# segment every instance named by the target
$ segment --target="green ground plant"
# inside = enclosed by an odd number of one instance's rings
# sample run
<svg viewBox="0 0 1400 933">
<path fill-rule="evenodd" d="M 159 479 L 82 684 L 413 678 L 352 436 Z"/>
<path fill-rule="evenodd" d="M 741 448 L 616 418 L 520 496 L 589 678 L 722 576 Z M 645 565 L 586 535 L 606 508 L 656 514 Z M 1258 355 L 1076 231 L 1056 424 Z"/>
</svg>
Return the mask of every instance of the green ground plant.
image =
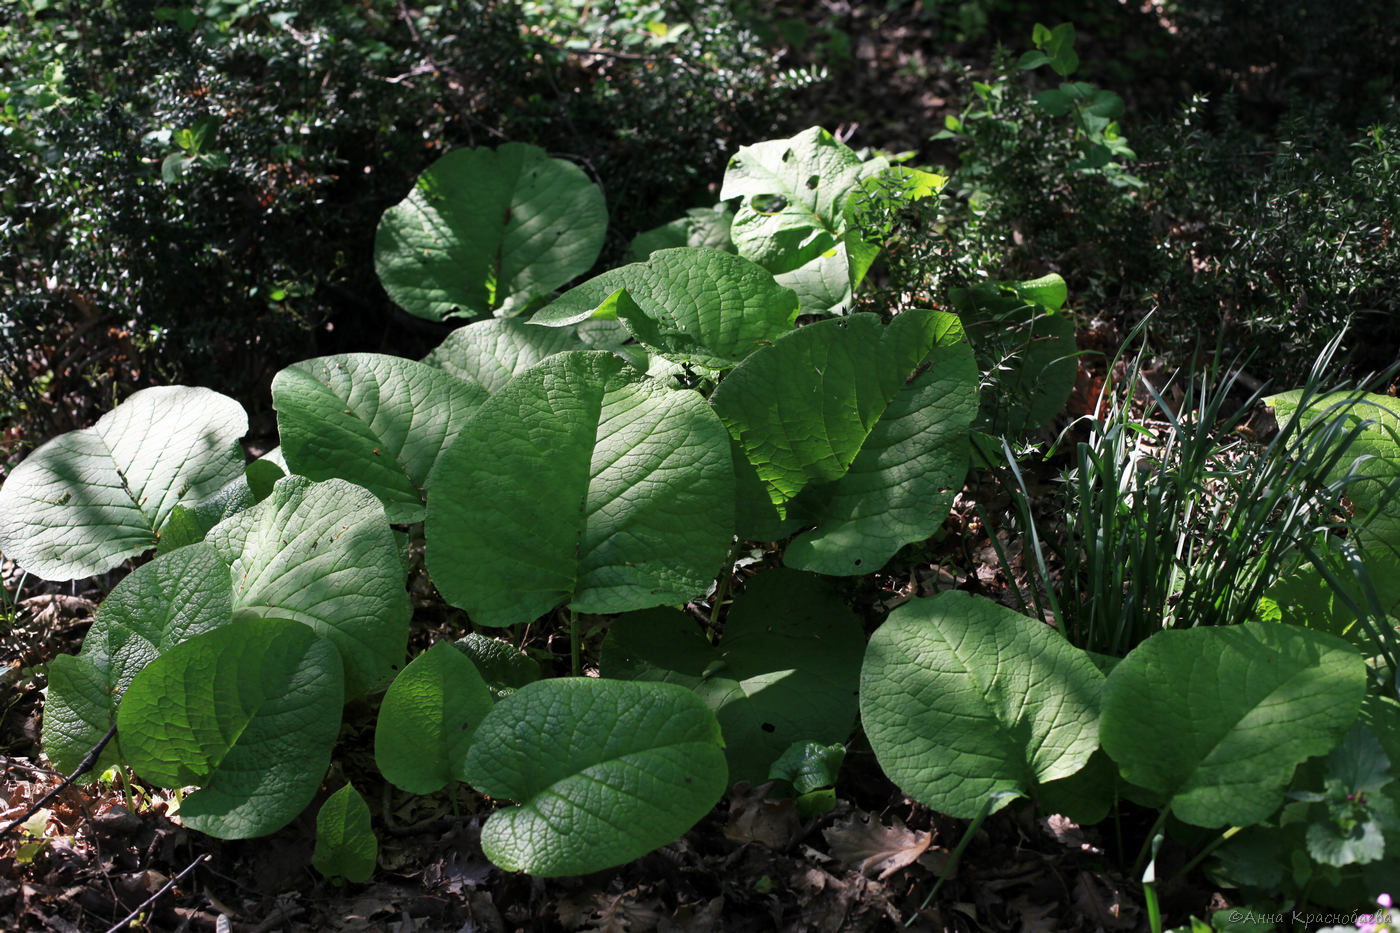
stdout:
<svg viewBox="0 0 1400 933">
<path fill-rule="evenodd" d="M 896 314 L 841 313 L 877 250 L 849 221 L 852 203 L 882 178 L 912 201 L 935 193 L 934 176 L 859 156 L 816 128 L 739 150 L 720 189 L 736 200 L 727 249 L 669 245 L 556 294 L 581 256 L 586 212 L 551 213 L 553 177 L 573 191 L 572 167 L 539 151 L 499 146 L 473 186 L 449 179 L 466 157 L 445 156 L 380 223 L 379 267 L 428 313 L 474 317 L 421 360 L 358 352 L 319 357 L 283 368 L 272 383 L 282 447 L 250 464 L 236 443 L 248 424 L 239 403 L 206 389 L 161 386 L 133 394 L 89 428 L 56 437 L 19 465 L 0 489 L 0 549 L 44 579 L 80 579 L 152 553 L 104 601 L 80 652 L 51 662 L 42 741 L 54 764 L 69 770 L 115 728 L 98 765 L 123 764 L 154 785 L 197 788 L 180 805 L 185 825 L 225 839 L 264 835 L 286 825 L 322 794 L 346 702 L 377 701 L 376 755 L 382 777 L 412 794 L 465 782 L 496 803 L 481 832 L 484 851 L 499 867 L 545 876 L 582 874 L 631 860 L 675 838 L 707 813 L 733 781 L 780 778 L 805 797 L 837 782 L 833 749 L 860 723 L 883 770 L 912 799 L 955 818 L 980 819 L 1018 798 L 1094 823 L 1127 798 L 1158 812 L 1147 837 L 1129 840 L 1152 897 L 1156 848 L 1165 832 L 1208 855 L 1247 828 L 1284 822 L 1289 792 L 1305 804 L 1310 858 L 1357 867 L 1364 881 L 1394 870 L 1383 806 L 1341 813 L 1337 793 L 1394 792 L 1380 776 L 1399 750 L 1394 682 L 1350 628 L 1277 590 L 1271 595 L 1296 615 L 1270 622 L 1241 604 L 1149 634 L 1141 621 L 1122 659 L 1084 650 L 1060 628 L 961 591 L 914 599 L 890 611 L 868 638 L 840 585 L 880 571 L 901 549 L 936 535 L 973 460 L 974 426 L 1019 441 L 1020 425 L 979 411 L 980 372 L 966 334 L 1022 309 L 1030 320 L 1055 318 L 1066 296 L 1054 275 L 965 295 L 969 317 L 913 307 Z M 1287 443 L 1269 451 L 1310 509 L 1318 486 L 1353 490 L 1377 536 L 1400 461 L 1393 423 L 1354 415 L 1361 398 L 1330 417 L 1308 386 L 1285 434 L 1368 445 L 1365 461 Z M 1163 489 L 1159 514 L 1176 516 L 1207 507 L 1200 481 L 1219 473 L 1209 441 L 1174 410 L 1175 450 L 1135 493 Z M 351 881 L 371 867 L 375 843 L 357 792 L 341 788 L 320 806 L 317 865 Z M 424 573 L 472 630 L 408 659 L 411 607 L 405 582 Z M 538 624 L 567 633 L 569 676 L 551 676 L 506 637 Z M 1114 436 L 1084 449 L 1087 490 L 1137 472 L 1117 465 L 1125 444 Z M 1174 558 L 1195 563 L 1237 550 L 1246 575 L 1266 537 L 1215 551 L 1182 535 Z M 734 568 L 740 546 L 770 553 L 776 565 L 737 583 Z M 1019 401 L 1026 412 L 1063 407 L 1069 384 L 1057 395 Z M 713 225 L 680 223 L 662 236 L 714 236 Z M 593 678 L 585 629 L 606 629 Z M 1302 900 L 1335 895 L 1326 878 L 1295 893 Z M 1223 395 L 1202 394 L 1199 418 L 1222 411 Z M 500 208 L 497 227 L 481 223 L 481 204 Z M 1269 488 L 1268 513 L 1295 501 Z M 474 276 L 442 274 L 444 254 Z M 706 625 L 677 607 L 707 607 Z M 1121 624 L 1084 623 L 1111 637 Z"/>
</svg>

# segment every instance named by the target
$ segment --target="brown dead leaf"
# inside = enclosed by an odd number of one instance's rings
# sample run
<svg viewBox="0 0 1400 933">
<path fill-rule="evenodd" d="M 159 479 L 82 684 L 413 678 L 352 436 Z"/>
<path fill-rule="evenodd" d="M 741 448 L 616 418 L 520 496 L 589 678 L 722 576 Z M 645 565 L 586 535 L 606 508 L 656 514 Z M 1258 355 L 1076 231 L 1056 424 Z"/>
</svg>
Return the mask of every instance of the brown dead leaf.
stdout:
<svg viewBox="0 0 1400 933">
<path fill-rule="evenodd" d="M 800 836 L 802 831 L 801 820 L 796 809 L 796 801 L 789 799 L 768 799 L 766 793 L 772 786 L 771 781 L 752 789 L 740 782 L 732 791 L 728 819 L 723 831 L 726 838 L 740 844 L 755 842 L 779 852 L 787 850 Z"/>
<path fill-rule="evenodd" d="M 19 605 L 27 611 L 34 622 L 46 626 L 52 626 L 65 618 L 80 618 L 93 615 L 98 607 L 92 600 L 81 597 L 62 594 L 42 594 L 21 600 Z"/>
<path fill-rule="evenodd" d="M 897 816 L 888 827 L 871 814 L 856 813 L 846 820 L 838 823 L 823 832 L 833 855 L 843 863 L 855 867 L 864 874 L 878 873 L 878 880 L 884 880 L 914 862 L 927 851 L 932 841 L 932 833 L 910 831 Z"/>
<path fill-rule="evenodd" d="M 1021 933 L 1055 933 L 1057 926 L 1055 914 L 1057 905 L 1047 902 L 1033 902 L 1025 895 L 1018 895 L 1009 902 L 1011 907 L 1016 911 L 1021 921 Z"/>
<path fill-rule="evenodd" d="M 1121 891 L 1109 880 L 1103 876 L 1085 871 L 1080 871 L 1075 888 L 1075 907 L 1102 929 L 1119 930 L 1133 929 L 1136 925 L 1138 910 L 1134 905 L 1125 902 Z"/>
</svg>

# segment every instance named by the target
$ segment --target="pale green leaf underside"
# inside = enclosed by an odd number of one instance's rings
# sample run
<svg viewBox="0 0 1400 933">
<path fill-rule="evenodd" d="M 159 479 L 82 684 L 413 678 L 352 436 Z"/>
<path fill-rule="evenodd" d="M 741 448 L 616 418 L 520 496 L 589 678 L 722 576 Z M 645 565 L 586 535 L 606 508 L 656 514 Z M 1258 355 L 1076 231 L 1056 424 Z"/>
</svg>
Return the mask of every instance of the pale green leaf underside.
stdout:
<svg viewBox="0 0 1400 933">
<path fill-rule="evenodd" d="M 781 515 L 786 515 L 786 503 L 812 483 L 831 482 L 844 476 L 909 375 L 932 348 L 935 338 L 927 316 L 902 314 L 886 327 L 871 313 L 817 322 L 787 335 L 751 355 L 724 380 L 710 397 L 712 406 L 747 456 Z"/>
<path fill-rule="evenodd" d="M 586 320 L 596 315 L 619 317 L 638 341 L 671 359 L 715 369 L 730 368 L 756 349 L 791 331 L 798 311 L 797 295 L 775 283 L 773 276 L 754 263 L 728 253 L 704 249 L 680 248 L 658 251 L 646 261 L 611 270 L 572 289 L 534 316 L 533 322 L 555 326 Z"/>
<path fill-rule="evenodd" d="M 1098 706 L 1104 678 L 1085 655 L 1047 625 L 961 591 L 949 591 L 930 598 L 917 599 L 896 609 L 870 639 L 861 672 L 861 716 L 869 741 L 884 771 L 904 792 L 933 809 L 960 818 L 974 818 L 988 799 L 1001 791 L 1025 797 L 1039 784 L 1072 775 L 1086 764 L 1098 744 Z"/>
<path fill-rule="evenodd" d="M 405 657 L 411 609 L 397 546 L 380 502 L 366 490 L 339 479 L 316 483 L 302 476 L 290 476 L 276 483 L 272 495 L 257 506 L 217 525 L 206 537 L 232 569 L 235 615 L 239 618 L 262 616 L 291 619 L 305 624 L 335 645 L 344 660 L 346 693 L 353 698 L 386 686 Z"/>
<path fill-rule="evenodd" d="M 581 612 L 615 612 L 686 600 L 704 590 L 726 555 L 732 534 L 733 472 L 725 430 L 695 392 L 668 390 L 607 352 L 559 353 L 514 379 L 485 403 L 438 462 L 430 479 L 425 555 L 435 583 L 447 601 L 468 611 L 475 624 L 504 625 L 528 621 L 564 603 Z"/>
<path fill-rule="evenodd" d="M 396 303 L 416 316 L 437 320 L 453 317 L 480 317 L 514 310 L 590 269 L 604 240 L 607 218 L 602 192 L 579 167 L 526 144 L 508 143 L 497 149 L 456 150 L 435 161 L 420 177 L 407 198 L 384 213 L 375 236 L 375 266 L 382 284 Z"/>
<path fill-rule="evenodd" d="M 383 777 L 401 789 L 414 794 L 434 794 L 460 775 L 474 731 L 493 705 L 492 693 L 471 660 L 450 642 L 438 642 L 404 668 L 390 685 L 381 704 L 375 730 L 375 760 Z"/>
<path fill-rule="evenodd" d="M 232 608 L 229 570 L 211 546 L 196 543 L 147 563 L 124 578 L 102 603 L 77 657 L 59 656 L 51 666 L 44 713 L 42 740 L 45 753 L 59 770 L 71 772 L 116 721 L 119 702 L 136 675 L 162 652 L 194 636 L 230 623 Z M 105 748 L 101 759 L 87 775 L 93 780 L 109 765 L 120 759 L 120 736 Z"/>
<path fill-rule="evenodd" d="M 920 373 L 900 389 L 862 446 L 848 472 L 832 483 L 809 486 L 793 504 L 793 512 L 817 527 L 795 538 L 784 551 L 784 562 L 792 567 L 832 575 L 855 575 L 875 572 L 904 545 L 927 539 L 940 529 L 957 493 L 962 487 L 969 461 L 968 431 L 978 411 L 976 362 L 954 315 L 910 310 L 900 317 L 921 316 L 936 344 L 920 365 Z"/>
<path fill-rule="evenodd" d="M 343 692 L 341 664 L 332 645 L 299 623 L 269 618 L 243 621 L 199 635 L 166 651 L 135 678 L 119 710 L 118 723 L 125 755 L 141 777 L 167 788 L 197 785 L 200 789 L 182 802 L 181 817 L 186 826 L 220 838 L 245 838 L 269 834 L 285 825 L 309 805 L 325 775 L 339 729 Z"/>
<path fill-rule="evenodd" d="M 177 503 L 192 503 L 211 495 L 241 474 L 245 457 L 237 441 L 247 432 L 247 415 L 238 403 L 209 389 L 174 386 L 140 390 L 88 428 L 63 434 L 40 447 L 13 470 L 0 492 L 0 551 L 28 571 L 46 580 L 71 580 L 102 573 L 154 547 L 160 530 Z"/>
<path fill-rule="evenodd" d="M 318 358 L 291 365 L 275 375 L 272 390 L 283 454 L 292 472 L 317 480 L 341 478 L 366 488 L 380 499 L 391 523 L 410 523 L 423 520 L 426 477 L 440 452 L 488 392 L 428 364 L 393 356 L 362 353 Z"/>
<path fill-rule="evenodd" d="M 312 858 L 313 867 L 329 878 L 342 878 L 351 883 L 362 883 L 370 878 L 377 864 L 378 844 L 372 829 L 370 811 L 364 799 L 352 785 L 347 784 L 326 799 L 318 813 L 316 843 Z"/>
<path fill-rule="evenodd" d="M 674 840 L 707 813 L 725 792 L 727 777 L 720 728 L 712 712 L 690 691 L 676 685 L 581 678 L 534 682 L 500 701 L 479 728 L 468 755 L 466 778 L 477 790 L 492 797 L 517 801 L 517 806 L 495 812 L 482 829 L 482 845 L 488 857 L 500 867 L 546 877 L 587 873 L 630 861 Z"/>
<path fill-rule="evenodd" d="M 1138 646 L 1111 672 L 1104 690 L 1102 744 L 1127 780 L 1170 797 L 1173 815 L 1197 826 L 1251 825 L 1268 817 L 1283 802 L 1283 790 L 1300 762 L 1334 748 L 1357 717 L 1365 690 L 1365 666 L 1357 650 L 1335 637 L 1292 626 L 1253 622 L 1244 625 L 1161 631 Z"/>
<path fill-rule="evenodd" d="M 692 689 L 714 710 L 723 730 L 731 781 L 764 782 L 772 763 L 795 742 L 808 739 L 825 743 L 843 742 L 853 729 L 857 708 L 856 694 L 864 635 L 859 621 L 839 600 L 830 586 L 819 578 L 782 569 L 761 573 L 733 602 L 719 647 L 712 647 L 689 616 L 674 609 L 653 609 L 616 618 L 604 645 L 601 666 L 604 676 L 630 680 L 670 682 Z"/>
</svg>

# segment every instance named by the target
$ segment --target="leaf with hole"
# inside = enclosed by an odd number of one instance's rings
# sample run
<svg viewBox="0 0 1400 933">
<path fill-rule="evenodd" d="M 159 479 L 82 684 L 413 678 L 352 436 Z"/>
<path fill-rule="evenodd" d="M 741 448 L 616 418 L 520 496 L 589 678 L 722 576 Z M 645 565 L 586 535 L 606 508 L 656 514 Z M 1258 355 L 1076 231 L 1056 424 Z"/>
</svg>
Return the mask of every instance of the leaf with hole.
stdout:
<svg viewBox="0 0 1400 933">
<path fill-rule="evenodd" d="M 532 683 L 500 701 L 479 727 L 468 755 L 466 779 L 480 792 L 497 799 L 516 801 L 516 805 L 493 813 L 482 829 L 481 844 L 488 858 L 502 868 L 543 877 L 584 874 L 627 862 L 674 840 L 704 816 L 721 797 L 728 782 L 720 726 L 707 706 L 693 692 L 673 684 L 629 682 L 591 678 L 566 678 Z"/>
<path fill-rule="evenodd" d="M 433 469 L 425 530 L 427 565 L 442 596 L 468 612 L 475 624 L 497 626 L 527 622 L 564 603 L 579 612 L 606 613 L 684 601 L 704 591 L 727 555 L 733 528 L 734 478 L 725 429 L 696 392 L 669 390 L 607 352 L 559 353 L 516 377 L 480 407 Z"/>
<path fill-rule="evenodd" d="M 183 801 L 179 815 L 186 826 L 222 839 L 246 838 L 268 834 L 287 824 L 310 803 L 326 773 L 339 728 L 344 697 L 341 662 L 333 645 L 305 626 L 282 618 L 249 619 L 201 634 L 164 652 L 137 675 L 118 710 L 118 726 L 127 760 L 142 778 L 165 788 L 200 787 Z"/>
<path fill-rule="evenodd" d="M 460 149 L 444 155 L 423 172 L 406 198 L 383 214 L 375 236 L 375 267 L 381 282 L 393 300 L 411 314 L 435 321 L 453 317 L 487 317 L 518 312 L 531 302 L 590 269 L 602 248 L 608 218 L 601 191 L 576 164 L 549 157 L 541 148 L 509 142 L 496 149 Z"/>
<path fill-rule="evenodd" d="M 887 775 L 907 794 L 931 808 L 962 819 L 975 818 L 994 794 L 1030 796 L 1038 785 L 1069 776 L 1084 766 L 1098 745 L 1099 696 L 1105 679 L 1088 658 L 1050 627 L 991 602 L 956 590 L 915 600 L 895 609 L 869 640 L 861 672 L 860 703 L 862 721 L 876 757 Z"/>
<path fill-rule="evenodd" d="M 102 417 L 92 427 L 64 434 L 42 445 L 12 471 L 0 491 L 0 551 L 28 571 L 46 580 L 72 580 L 100 574 L 153 548 L 175 505 L 195 503 L 215 493 L 243 473 L 244 455 L 238 441 L 248 429 L 246 413 L 238 403 L 209 389 L 174 386 L 142 389 Z"/>
</svg>

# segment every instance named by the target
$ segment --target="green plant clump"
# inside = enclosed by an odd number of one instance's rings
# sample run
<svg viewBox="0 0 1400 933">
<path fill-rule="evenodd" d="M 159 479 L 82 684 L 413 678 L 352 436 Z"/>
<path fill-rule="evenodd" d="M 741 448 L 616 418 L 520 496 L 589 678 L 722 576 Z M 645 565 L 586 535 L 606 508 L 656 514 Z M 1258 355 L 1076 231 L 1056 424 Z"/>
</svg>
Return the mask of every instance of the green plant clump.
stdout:
<svg viewBox="0 0 1400 933">
<path fill-rule="evenodd" d="M 0 549 L 47 579 L 76 579 L 156 552 L 112 590 L 79 654 L 53 662 L 42 741 L 55 764 L 72 765 L 115 723 L 105 759 L 164 787 L 196 786 L 180 811 L 187 825 L 223 838 L 262 835 L 284 826 L 318 797 L 331 765 L 346 702 L 378 703 L 375 752 L 382 777 L 412 794 L 468 783 L 497 806 L 482 828 L 482 848 L 499 867 L 548 877 L 598 871 L 663 846 L 703 818 L 733 781 L 775 779 L 811 813 L 829 806 L 844 743 L 859 722 L 884 772 L 915 801 L 956 817 L 979 819 L 1020 797 L 1091 823 L 1125 799 L 1157 813 L 1137 860 L 1152 891 L 1151 855 L 1166 831 L 1239 866 L 1241 833 L 1301 840 L 1314 879 L 1291 897 L 1335 897 L 1396 869 L 1389 765 L 1399 749 L 1392 619 L 1363 572 L 1324 617 L 1311 600 L 1317 581 L 1352 559 L 1384 561 L 1398 544 L 1389 497 L 1400 463 L 1394 405 L 1367 395 L 1279 395 L 1274 404 L 1288 420 L 1367 456 L 1301 457 L 1295 448 L 1267 454 L 1301 466 L 1278 482 L 1351 491 L 1359 513 L 1346 536 L 1319 523 L 1297 583 L 1225 619 L 1178 618 L 1132 641 L 1092 641 L 963 591 L 910 600 L 887 614 L 868 638 L 842 587 L 882 570 L 901 549 L 936 535 L 974 458 L 973 429 L 1005 445 L 1063 406 L 1070 389 L 1016 375 L 1015 365 L 1051 367 L 1073 344 L 1005 361 L 1011 418 L 981 409 L 971 334 L 1055 318 L 1066 296 L 1053 275 L 961 296 L 968 323 L 950 312 L 846 313 L 879 246 L 861 239 L 848 211 L 876 185 L 913 200 L 935 196 L 934 176 L 860 157 L 817 128 L 739 150 L 721 188 L 736 201 L 728 249 L 672 244 L 555 294 L 591 235 L 587 213 L 535 214 L 531 191 L 553 170 L 542 152 L 508 145 L 434 166 L 381 222 L 380 267 L 409 301 L 474 316 L 422 360 L 346 353 L 292 364 L 272 383 L 282 448 L 246 466 L 230 445 L 242 428 L 238 403 L 203 389 L 169 388 L 137 392 L 94 425 L 43 445 L 0 487 Z M 359 794 L 344 786 L 321 805 L 316 863 L 327 875 L 358 881 L 372 868 L 375 849 Z M 410 615 L 406 579 L 425 573 L 472 631 L 407 658 Z M 552 677 L 498 634 L 541 624 L 567 631 L 570 676 Z M 527 205 L 497 226 L 454 223 L 486 204 Z M 409 250 L 402 229 L 428 208 L 448 220 Z M 736 576 L 739 549 L 757 549 L 783 565 Z M 445 171 L 466 163 L 517 169 L 441 184 Z M 660 236 L 716 238 L 715 226 L 680 224 Z M 581 676 L 597 630 L 604 629 L 596 677 Z M 441 255 L 455 255 L 476 277 L 442 274 Z M 1090 444 L 1087 465 L 1113 455 Z M 537 236 L 514 235 L 515 217 Z"/>
</svg>

